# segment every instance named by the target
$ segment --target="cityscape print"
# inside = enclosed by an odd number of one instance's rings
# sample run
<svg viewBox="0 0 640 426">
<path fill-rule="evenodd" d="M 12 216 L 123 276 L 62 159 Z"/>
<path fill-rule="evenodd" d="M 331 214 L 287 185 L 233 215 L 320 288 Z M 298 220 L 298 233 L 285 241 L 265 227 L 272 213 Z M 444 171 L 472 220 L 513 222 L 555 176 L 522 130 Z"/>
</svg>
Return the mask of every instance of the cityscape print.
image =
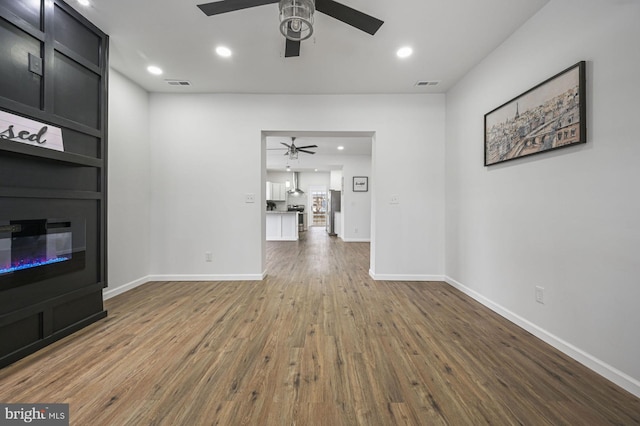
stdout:
<svg viewBox="0 0 640 426">
<path fill-rule="evenodd" d="M 584 62 L 580 62 L 500 107 L 485 115 L 485 166 L 579 143 L 586 142 L 585 133 L 584 88 Z"/>
</svg>

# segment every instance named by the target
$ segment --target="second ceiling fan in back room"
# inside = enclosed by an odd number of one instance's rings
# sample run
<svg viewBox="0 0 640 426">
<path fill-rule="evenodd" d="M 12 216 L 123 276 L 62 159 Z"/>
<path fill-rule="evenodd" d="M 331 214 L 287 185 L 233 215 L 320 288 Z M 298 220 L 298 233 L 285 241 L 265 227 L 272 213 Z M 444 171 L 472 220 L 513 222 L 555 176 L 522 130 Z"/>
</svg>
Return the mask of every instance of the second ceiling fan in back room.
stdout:
<svg viewBox="0 0 640 426">
<path fill-rule="evenodd" d="M 383 21 L 332 0 L 222 0 L 198 5 L 201 10 L 208 16 L 220 14 L 268 4 L 279 3 L 280 17 L 280 31 L 286 39 L 285 50 L 285 57 L 296 57 L 300 55 L 300 42 L 313 35 L 313 15 L 315 11 L 321 12 L 367 33 L 374 35 L 382 25 Z"/>
<path fill-rule="evenodd" d="M 317 148 L 317 145 L 309 145 L 297 147 L 295 144 L 295 137 L 293 137 L 290 145 L 283 142 L 280 143 L 287 147 L 287 152 L 284 154 L 289 156 L 289 159 L 298 159 L 298 153 L 301 152 L 309 154 L 315 154 L 315 152 L 309 151 L 308 148 Z"/>
</svg>

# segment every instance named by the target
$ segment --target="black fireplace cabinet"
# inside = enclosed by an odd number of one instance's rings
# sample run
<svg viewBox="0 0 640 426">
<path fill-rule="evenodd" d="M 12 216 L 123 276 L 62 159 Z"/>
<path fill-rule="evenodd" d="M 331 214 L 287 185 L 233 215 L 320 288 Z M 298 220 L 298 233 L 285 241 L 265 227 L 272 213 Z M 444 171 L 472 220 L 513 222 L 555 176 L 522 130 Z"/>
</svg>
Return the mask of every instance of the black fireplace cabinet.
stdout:
<svg viewBox="0 0 640 426">
<path fill-rule="evenodd" d="M 103 304 L 102 289 L 107 286 L 106 213 L 108 36 L 61 0 L 0 0 L 0 114 L 0 176 L 0 369 L 106 316 Z M 62 130 L 63 149 L 49 149 L 32 142 L 44 137 L 43 126 Z M 14 119 L 27 119 L 38 124 L 42 134 L 20 131 L 12 124 Z"/>
</svg>

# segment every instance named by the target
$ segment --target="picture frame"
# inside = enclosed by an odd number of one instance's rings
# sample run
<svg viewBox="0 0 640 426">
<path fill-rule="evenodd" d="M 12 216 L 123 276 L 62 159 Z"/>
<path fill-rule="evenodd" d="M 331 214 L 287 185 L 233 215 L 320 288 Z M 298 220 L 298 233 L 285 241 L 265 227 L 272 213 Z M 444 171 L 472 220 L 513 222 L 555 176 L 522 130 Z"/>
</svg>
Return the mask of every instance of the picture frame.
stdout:
<svg viewBox="0 0 640 426">
<path fill-rule="evenodd" d="M 484 115 L 484 165 L 488 166 L 548 151 L 586 143 L 586 96 L 585 92 L 586 80 L 585 72 L 586 62 L 582 60 Z"/>
<path fill-rule="evenodd" d="M 368 177 L 364 176 L 354 176 L 353 179 L 353 192 L 367 192 L 368 190 Z"/>
</svg>

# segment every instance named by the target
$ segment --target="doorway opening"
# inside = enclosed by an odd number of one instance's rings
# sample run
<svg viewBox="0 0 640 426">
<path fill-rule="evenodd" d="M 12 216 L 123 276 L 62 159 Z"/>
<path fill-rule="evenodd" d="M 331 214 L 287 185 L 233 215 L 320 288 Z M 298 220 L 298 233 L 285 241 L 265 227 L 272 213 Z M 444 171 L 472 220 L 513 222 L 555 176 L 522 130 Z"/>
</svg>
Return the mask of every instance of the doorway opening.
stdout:
<svg viewBox="0 0 640 426">
<path fill-rule="evenodd" d="M 374 186 L 367 191 L 353 191 L 352 180 L 355 176 L 368 176 L 371 183 L 374 173 L 375 131 L 294 131 L 262 130 L 262 189 L 263 210 L 261 226 L 263 269 L 265 265 L 267 241 L 276 241 L 267 232 L 266 221 L 293 208 L 302 213 L 302 227 L 296 235 L 296 239 L 305 238 L 305 230 L 320 231 L 346 242 L 370 242 L 370 269 L 375 271 L 375 220 L 373 200 Z M 295 138 L 296 145 L 308 148 L 313 152 L 300 152 L 293 156 L 289 148 Z M 335 210 L 331 207 L 332 193 L 337 193 L 343 207 Z M 274 187 L 281 196 L 276 198 Z M 300 188 L 293 188 L 296 181 Z"/>
<path fill-rule="evenodd" d="M 311 192 L 311 206 L 312 220 L 310 226 L 317 227 L 326 227 L 327 200 L 327 194 L 326 190 L 316 190 Z"/>
</svg>

